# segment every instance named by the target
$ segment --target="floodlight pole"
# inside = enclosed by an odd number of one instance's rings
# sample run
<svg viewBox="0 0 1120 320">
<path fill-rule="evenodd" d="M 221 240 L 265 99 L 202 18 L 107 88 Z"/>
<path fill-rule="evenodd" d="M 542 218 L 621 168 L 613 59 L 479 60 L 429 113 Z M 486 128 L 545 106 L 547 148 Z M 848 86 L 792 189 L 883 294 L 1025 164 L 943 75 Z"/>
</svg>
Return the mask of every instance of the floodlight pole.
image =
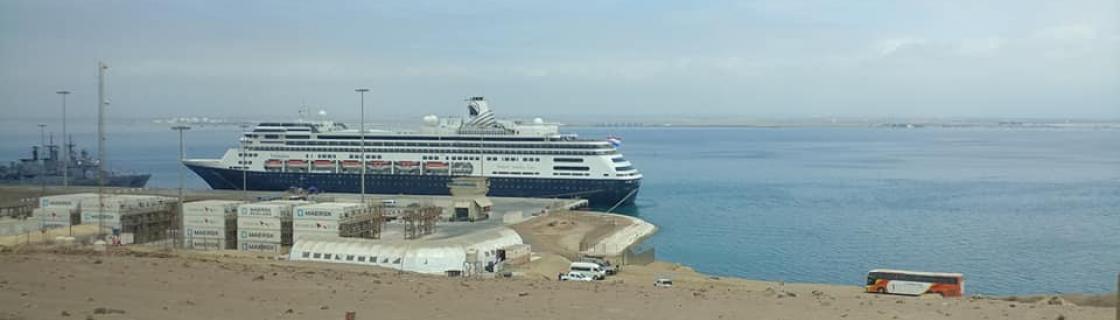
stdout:
<svg viewBox="0 0 1120 320">
<path fill-rule="evenodd" d="M 240 146 L 242 177 L 242 191 L 243 201 L 248 201 L 247 186 L 247 173 L 248 167 L 247 163 L 245 159 L 245 150 L 244 146 L 246 142 L 244 134 L 239 140 L 241 141 Z M 242 123 L 241 127 L 244 133 L 248 129 L 249 125 Z"/>
<path fill-rule="evenodd" d="M 174 126 L 170 129 L 179 131 L 179 160 L 180 164 L 179 173 L 179 179 L 178 198 L 179 202 L 178 209 L 178 213 L 181 217 L 183 214 L 184 190 L 184 172 L 182 167 L 184 164 L 185 156 L 185 152 L 183 140 L 184 131 L 191 129 L 191 126 L 182 125 Z"/>
<path fill-rule="evenodd" d="M 106 157 L 105 140 L 105 109 L 108 103 L 105 97 L 104 89 L 105 73 L 108 68 L 106 64 L 99 62 L 98 69 L 99 69 L 98 96 L 98 157 L 98 193 L 99 197 L 98 228 L 98 237 L 100 240 L 103 236 L 103 229 L 104 225 L 103 221 L 105 205 L 104 200 L 105 172 L 105 161 Z"/>
<path fill-rule="evenodd" d="M 360 152 L 361 164 L 360 183 L 361 203 L 366 206 L 366 184 L 365 177 L 366 179 L 367 162 L 365 154 L 366 147 L 365 138 L 365 118 L 364 97 L 365 93 L 371 90 L 367 88 L 359 88 L 354 90 L 360 94 L 360 123 L 359 127 L 360 133 L 360 145 L 361 143 Z"/>
</svg>

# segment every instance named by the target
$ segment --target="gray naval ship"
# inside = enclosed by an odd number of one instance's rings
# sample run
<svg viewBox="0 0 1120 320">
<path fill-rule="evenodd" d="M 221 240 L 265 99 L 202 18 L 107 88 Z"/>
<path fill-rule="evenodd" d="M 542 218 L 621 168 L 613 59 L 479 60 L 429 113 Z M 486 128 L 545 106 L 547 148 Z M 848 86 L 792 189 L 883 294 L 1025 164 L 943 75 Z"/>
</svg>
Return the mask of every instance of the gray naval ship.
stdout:
<svg viewBox="0 0 1120 320">
<path fill-rule="evenodd" d="M 7 185 L 64 185 L 64 177 L 71 186 L 97 186 L 99 161 L 91 157 L 85 149 L 75 153 L 71 143 L 68 154 L 69 161 L 64 162 L 60 156 L 60 146 L 50 144 L 43 146 L 33 146 L 30 158 L 21 159 L 6 165 L 0 164 L 0 184 Z M 137 188 L 144 187 L 150 178 L 151 174 L 124 174 L 107 171 L 105 175 L 105 186 L 120 187 L 132 187 Z M 64 176 L 63 170 L 68 170 L 68 177 Z"/>
</svg>

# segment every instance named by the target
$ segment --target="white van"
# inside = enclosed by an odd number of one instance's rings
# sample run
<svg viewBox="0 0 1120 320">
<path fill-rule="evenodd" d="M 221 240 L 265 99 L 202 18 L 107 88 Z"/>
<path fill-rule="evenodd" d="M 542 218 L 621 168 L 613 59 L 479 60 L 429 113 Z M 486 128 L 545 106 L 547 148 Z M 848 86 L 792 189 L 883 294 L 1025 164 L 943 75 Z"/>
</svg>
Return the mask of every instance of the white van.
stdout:
<svg viewBox="0 0 1120 320">
<path fill-rule="evenodd" d="M 597 280 L 601 280 L 605 278 L 606 274 L 605 270 L 599 265 L 594 263 L 588 262 L 572 262 L 570 266 L 570 272 L 585 274 L 590 276 Z"/>
</svg>

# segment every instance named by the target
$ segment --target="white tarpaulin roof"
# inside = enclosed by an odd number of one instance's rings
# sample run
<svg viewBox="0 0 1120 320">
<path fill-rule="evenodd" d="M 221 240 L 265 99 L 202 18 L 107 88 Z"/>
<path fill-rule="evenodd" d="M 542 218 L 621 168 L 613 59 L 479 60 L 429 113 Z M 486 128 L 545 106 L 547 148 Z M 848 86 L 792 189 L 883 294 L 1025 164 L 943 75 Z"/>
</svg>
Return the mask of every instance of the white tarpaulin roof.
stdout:
<svg viewBox="0 0 1120 320">
<path fill-rule="evenodd" d="M 475 252 L 477 261 L 484 265 L 495 259 L 497 250 L 511 245 L 522 244 L 522 238 L 514 231 L 507 228 L 502 228 L 477 232 L 453 238 L 434 240 L 377 240 L 353 238 L 323 239 L 298 239 L 291 248 L 290 260 L 330 262 L 377 266 L 421 273 L 440 274 L 450 270 L 464 271 L 468 252 Z"/>
</svg>

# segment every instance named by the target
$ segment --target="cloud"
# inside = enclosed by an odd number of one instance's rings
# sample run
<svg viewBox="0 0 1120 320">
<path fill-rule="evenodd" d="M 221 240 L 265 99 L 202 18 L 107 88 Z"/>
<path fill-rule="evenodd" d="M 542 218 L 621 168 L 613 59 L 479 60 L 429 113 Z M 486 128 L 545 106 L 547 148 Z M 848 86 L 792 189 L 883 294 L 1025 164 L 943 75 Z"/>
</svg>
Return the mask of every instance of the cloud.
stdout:
<svg viewBox="0 0 1120 320">
<path fill-rule="evenodd" d="M 881 41 L 876 45 L 876 49 L 879 55 L 884 57 L 889 56 L 906 49 L 920 47 L 927 44 L 929 41 L 921 37 L 908 36 L 902 37 L 888 39 Z"/>
<path fill-rule="evenodd" d="M 1062 41 L 1090 41 L 1098 38 L 1098 33 L 1095 27 L 1085 24 L 1074 24 L 1070 25 L 1065 25 L 1049 27 L 1036 32 L 1036 37 L 1044 39 Z"/>
</svg>

